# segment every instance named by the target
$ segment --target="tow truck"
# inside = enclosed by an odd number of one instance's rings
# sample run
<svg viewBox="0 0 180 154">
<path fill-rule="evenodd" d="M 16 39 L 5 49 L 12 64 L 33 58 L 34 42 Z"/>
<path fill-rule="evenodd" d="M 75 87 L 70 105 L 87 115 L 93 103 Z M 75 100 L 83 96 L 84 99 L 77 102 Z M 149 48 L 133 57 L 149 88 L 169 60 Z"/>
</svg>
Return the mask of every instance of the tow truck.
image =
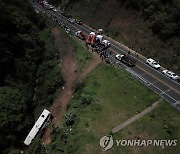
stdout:
<svg viewBox="0 0 180 154">
<path fill-rule="evenodd" d="M 131 59 L 125 54 L 119 55 L 121 54 L 117 54 L 115 57 L 116 59 L 131 67 L 134 67 L 135 65 L 135 61 Z"/>
</svg>

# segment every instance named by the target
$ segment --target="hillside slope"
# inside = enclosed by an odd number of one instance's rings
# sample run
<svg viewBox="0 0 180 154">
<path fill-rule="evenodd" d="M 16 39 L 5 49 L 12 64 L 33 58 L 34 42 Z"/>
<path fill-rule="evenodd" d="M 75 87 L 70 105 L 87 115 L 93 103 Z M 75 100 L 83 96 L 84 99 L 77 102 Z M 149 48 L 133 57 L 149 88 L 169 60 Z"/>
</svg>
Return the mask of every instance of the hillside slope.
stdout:
<svg viewBox="0 0 180 154">
<path fill-rule="evenodd" d="M 103 28 L 106 34 L 110 36 L 116 40 L 124 44 L 142 54 L 147 57 L 152 57 L 157 60 L 159 60 L 161 64 L 179 74 L 180 72 L 180 38 L 179 40 L 180 32 L 180 21 L 179 17 L 180 11 L 180 5 L 179 1 L 175 0 L 168 0 L 164 1 L 160 0 L 120 0 L 114 0 L 110 1 L 104 0 L 99 0 L 95 1 L 89 0 L 78 0 L 74 1 L 70 0 L 61 0 L 57 1 L 51 0 L 51 2 L 56 4 L 76 18 L 80 18 L 83 22 L 96 29 Z"/>
</svg>

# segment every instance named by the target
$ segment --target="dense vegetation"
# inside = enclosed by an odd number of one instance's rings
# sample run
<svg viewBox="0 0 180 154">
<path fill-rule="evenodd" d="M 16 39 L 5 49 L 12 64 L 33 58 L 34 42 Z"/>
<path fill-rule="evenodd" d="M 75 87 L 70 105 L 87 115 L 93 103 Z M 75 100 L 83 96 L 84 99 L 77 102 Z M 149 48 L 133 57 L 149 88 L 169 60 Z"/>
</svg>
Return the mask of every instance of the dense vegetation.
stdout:
<svg viewBox="0 0 180 154">
<path fill-rule="evenodd" d="M 53 101 L 51 96 L 55 93 L 57 86 L 63 84 L 59 66 L 58 56 L 54 57 L 50 52 L 55 51 L 52 47 L 48 49 L 45 41 L 39 35 L 42 30 L 46 28 L 46 25 L 42 17 L 37 14 L 31 7 L 30 3 L 26 0 L 0 0 L 0 70 L 0 133 L 0 149 L 1 153 L 17 152 L 17 151 L 22 145 L 24 139 L 32 126 L 34 122 L 34 111 L 43 104 L 46 107 Z M 58 65 L 58 69 L 53 67 L 53 66 Z M 33 97 L 37 97 L 33 103 Z M 54 69 L 48 67 L 50 64 Z M 43 83 L 45 79 L 47 83 Z M 53 61 L 55 57 L 56 61 Z M 37 114 L 43 111 L 41 110 Z M 50 36 L 46 39 L 50 38 Z"/>
<path fill-rule="evenodd" d="M 164 39 L 167 39 L 175 36 L 180 37 L 180 1 L 178 0 L 119 0 L 120 6 L 124 4 L 127 9 L 133 9 L 138 11 L 142 11 L 143 15 L 145 18 L 150 20 L 152 25 L 151 25 L 153 30 L 157 35 L 158 33 L 160 37 Z M 71 0 L 67 0 L 69 1 L 63 0 L 59 0 L 60 4 L 65 8 L 72 4 L 72 5 L 80 1 L 80 0 L 75 0 L 77 1 Z M 96 2 L 96 3 L 100 5 L 102 4 L 103 0 L 99 0 L 99 2 Z M 57 4 L 57 1 L 51 0 L 52 2 Z M 95 3 L 95 2 L 89 1 L 91 3 Z"/>
<path fill-rule="evenodd" d="M 111 1 L 103 0 L 99 0 L 95 1 L 91 0 L 67 0 L 59 0 L 60 7 L 68 12 L 76 18 L 80 18 L 87 24 L 97 29 L 99 28 L 103 28 L 106 34 L 123 43 L 129 47 L 139 52 L 148 57 L 152 57 L 160 61 L 161 64 L 170 69 L 180 73 L 180 21 L 180 0 L 115 0 Z M 55 0 L 50 0 L 53 2 Z M 55 4 L 56 3 L 58 5 L 56 0 Z"/>
<path fill-rule="evenodd" d="M 152 29 L 154 33 L 159 35 L 160 38 L 164 39 L 168 39 L 174 37 L 180 37 L 180 1 L 178 0 L 127 0 L 126 5 L 127 8 L 130 7 L 134 9 L 142 11 L 144 17 L 150 20 Z M 126 0 L 121 0 L 122 2 Z"/>
</svg>

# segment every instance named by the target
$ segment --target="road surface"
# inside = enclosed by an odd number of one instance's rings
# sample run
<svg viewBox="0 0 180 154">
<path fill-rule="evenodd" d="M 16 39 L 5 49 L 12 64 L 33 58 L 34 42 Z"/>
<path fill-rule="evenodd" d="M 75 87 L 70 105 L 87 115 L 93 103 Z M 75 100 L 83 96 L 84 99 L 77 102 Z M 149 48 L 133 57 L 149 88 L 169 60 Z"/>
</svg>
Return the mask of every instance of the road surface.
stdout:
<svg viewBox="0 0 180 154">
<path fill-rule="evenodd" d="M 111 60 L 115 63 L 119 62 L 115 59 L 115 54 L 122 54 L 126 53 L 127 54 L 129 50 L 131 51 L 130 56 L 130 57 L 136 61 L 136 66 L 134 67 L 129 67 L 121 63 L 121 67 L 126 70 L 151 89 L 167 101 L 171 103 L 171 105 L 176 107 L 176 108 L 180 110 L 180 84 L 177 82 L 165 76 L 161 73 L 162 69 L 160 70 L 156 70 L 151 67 L 145 63 L 147 58 L 139 54 L 125 46 L 108 37 L 104 35 L 104 38 L 110 41 L 111 42 L 111 46 L 107 49 L 106 49 L 109 54 L 111 51 L 110 60 Z M 61 25 L 61 27 L 67 27 L 71 30 L 70 34 L 73 36 L 76 31 L 80 30 L 86 34 L 87 35 L 92 31 L 96 31 L 84 24 L 83 25 L 79 25 L 75 23 L 74 24 L 70 23 L 66 17 L 62 16 L 60 11 L 56 12 L 52 10 L 47 10 L 42 7 L 42 6 L 35 2 L 30 1 L 35 9 L 42 13 L 43 15 L 48 17 L 51 21 L 57 24 Z"/>
</svg>

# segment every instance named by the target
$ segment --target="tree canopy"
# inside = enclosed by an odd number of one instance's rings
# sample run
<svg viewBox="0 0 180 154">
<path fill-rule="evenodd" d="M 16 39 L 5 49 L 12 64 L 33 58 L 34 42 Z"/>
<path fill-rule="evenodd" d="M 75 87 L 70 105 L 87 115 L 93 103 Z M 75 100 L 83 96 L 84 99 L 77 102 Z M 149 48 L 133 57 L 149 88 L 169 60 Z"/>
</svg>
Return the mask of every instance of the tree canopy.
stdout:
<svg viewBox="0 0 180 154">
<path fill-rule="evenodd" d="M 34 122 L 33 113 L 33 96 L 35 85 L 36 75 L 38 67 L 42 60 L 42 54 L 44 50 L 44 42 L 40 41 L 39 30 L 45 26 L 44 21 L 35 12 L 27 0 L 7 0 L 0 0 L 0 66 L 0 129 L 0 146 L 1 152 L 6 154 L 15 149 L 20 148 L 25 137 L 32 126 Z"/>
<path fill-rule="evenodd" d="M 11 146 L 13 147 L 18 146 L 19 142 L 15 142 L 19 139 L 22 140 L 22 137 L 27 131 L 32 124 L 33 121 L 33 117 L 29 114 L 31 110 L 29 105 L 28 103 L 28 99 L 20 93 L 20 91 L 16 89 L 8 87 L 0 87 L 0 108 L 1 112 L 0 117 L 0 133 L 1 131 L 0 140 L 0 147 L 2 152 L 4 149 L 5 148 Z"/>
</svg>

